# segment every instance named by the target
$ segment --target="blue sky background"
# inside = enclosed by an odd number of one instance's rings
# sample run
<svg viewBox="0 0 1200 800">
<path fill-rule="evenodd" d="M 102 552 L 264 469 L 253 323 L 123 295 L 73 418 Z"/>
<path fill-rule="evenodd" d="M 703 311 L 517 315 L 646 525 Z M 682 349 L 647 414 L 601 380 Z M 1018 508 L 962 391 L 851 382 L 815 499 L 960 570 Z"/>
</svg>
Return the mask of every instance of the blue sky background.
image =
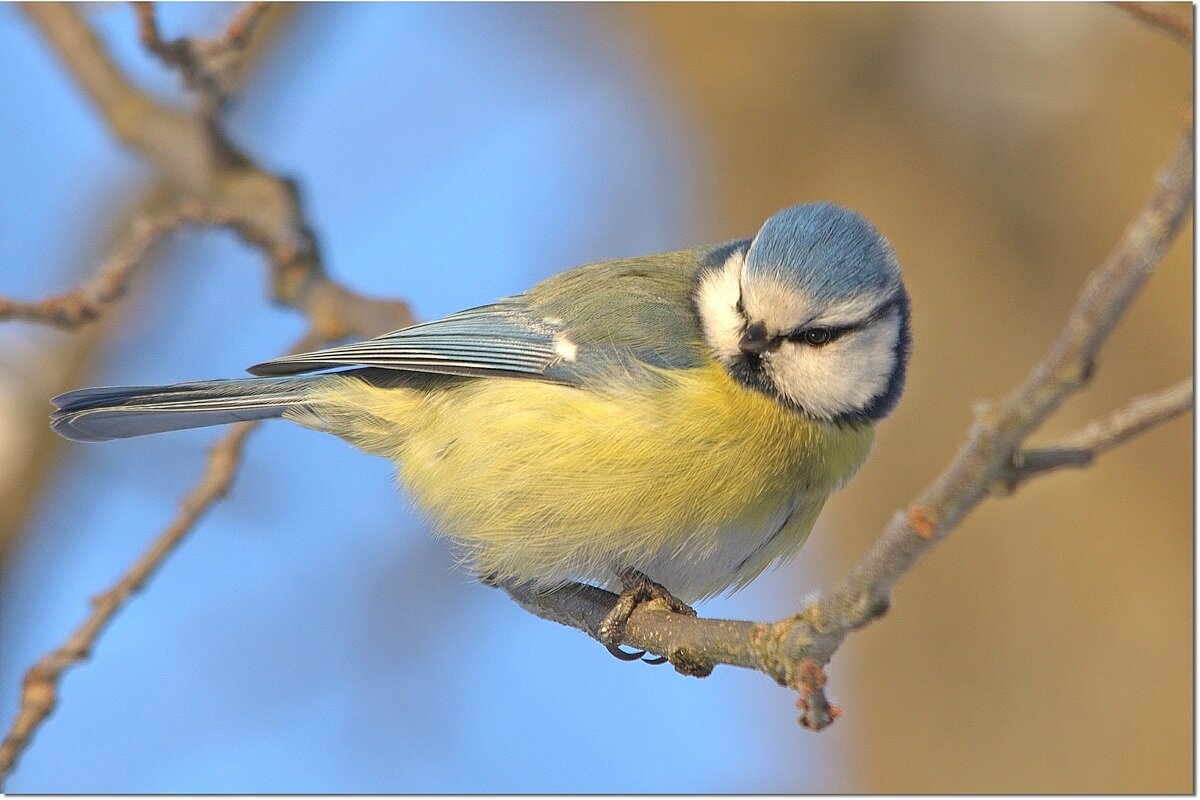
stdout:
<svg viewBox="0 0 1200 800">
<path fill-rule="evenodd" d="M 390 466 L 332 438 L 273 423 L 253 435 L 235 491 L 218 505 L 102 638 L 92 660 L 66 676 L 58 709 L 38 734 L 6 788 L 13 792 L 690 792 L 834 790 L 843 785 L 851 725 L 814 736 L 796 727 L 790 695 L 760 675 L 724 667 L 704 682 L 678 676 L 670 668 L 618 663 L 582 634 L 533 618 L 461 573 L 393 486 Z M 359 291 L 408 299 L 424 319 L 508 295 L 570 264 L 721 240 L 753 231 L 713 230 L 706 217 L 705 135 L 620 40 L 637 32 L 601 30 L 587 9 L 537 5 L 406 5 L 305 6 L 281 34 L 228 117 L 232 137 L 267 167 L 297 178 L 332 273 Z M 68 449 L 0 581 L 0 721 L 12 720 L 21 673 L 82 620 L 88 598 L 116 579 L 174 514 L 218 432 L 209 430 Z M 149 175 L 136 158 L 121 152 L 16 7 L 1 5 L 0 136 L 0 294 L 32 298 L 68 287 L 94 263 L 119 204 Z M 180 236 L 121 309 L 122 325 L 88 379 L 98 384 L 149 383 L 235 375 L 286 348 L 304 329 L 301 318 L 266 303 L 261 257 L 224 233 Z M 770 619 L 795 608 L 822 559 L 819 531 L 800 566 L 766 576 L 736 597 L 706 604 L 704 613 Z M 87 11 L 122 64 L 159 95 L 179 97 L 177 80 L 141 53 L 130 8 L 107 5 Z M 167 35 L 214 32 L 228 16 L 229 8 L 171 4 L 161 16 Z M 13 352 L 57 333 L 12 324 L 0 331 L 0 347 Z"/>
</svg>

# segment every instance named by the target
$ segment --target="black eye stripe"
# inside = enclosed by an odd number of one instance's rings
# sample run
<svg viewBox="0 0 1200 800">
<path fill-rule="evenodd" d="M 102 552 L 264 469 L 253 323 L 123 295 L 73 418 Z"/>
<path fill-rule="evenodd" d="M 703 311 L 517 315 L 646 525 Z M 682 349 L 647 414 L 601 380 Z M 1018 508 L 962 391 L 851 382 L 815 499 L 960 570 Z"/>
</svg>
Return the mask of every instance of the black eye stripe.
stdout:
<svg viewBox="0 0 1200 800">
<path fill-rule="evenodd" d="M 815 346 L 820 346 L 830 343 L 845 334 L 862 329 L 876 322 L 897 306 L 898 300 L 892 299 L 880 305 L 865 318 L 853 324 L 837 326 L 817 326 L 810 328 L 798 328 L 786 334 L 784 338 L 794 342 Z M 816 333 L 815 339 L 809 336 Z"/>
</svg>

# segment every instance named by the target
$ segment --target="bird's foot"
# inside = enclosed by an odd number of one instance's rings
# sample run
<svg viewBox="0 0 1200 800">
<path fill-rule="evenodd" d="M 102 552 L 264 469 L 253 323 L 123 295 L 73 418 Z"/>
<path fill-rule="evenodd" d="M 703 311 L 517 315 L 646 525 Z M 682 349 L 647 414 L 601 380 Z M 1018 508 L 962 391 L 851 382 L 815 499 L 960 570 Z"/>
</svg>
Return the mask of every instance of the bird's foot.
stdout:
<svg viewBox="0 0 1200 800">
<path fill-rule="evenodd" d="M 598 637 L 612 655 L 622 660 L 629 661 L 641 659 L 646 655 L 645 651 L 624 651 L 619 647 L 625 636 L 625 626 L 635 609 L 641 604 L 655 604 L 673 613 L 696 616 L 696 611 L 675 597 L 665 588 L 637 570 L 626 568 L 617 573 L 624 587 L 615 606 L 606 616 L 599 626 Z M 642 659 L 651 664 L 662 664 L 669 660 L 665 657 Z"/>
</svg>

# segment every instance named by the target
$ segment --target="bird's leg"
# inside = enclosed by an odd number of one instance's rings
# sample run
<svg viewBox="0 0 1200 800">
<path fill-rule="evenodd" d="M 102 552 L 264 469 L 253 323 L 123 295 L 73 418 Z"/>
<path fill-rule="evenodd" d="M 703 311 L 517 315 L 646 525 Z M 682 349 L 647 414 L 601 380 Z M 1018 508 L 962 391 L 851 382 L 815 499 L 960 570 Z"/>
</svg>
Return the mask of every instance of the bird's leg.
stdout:
<svg viewBox="0 0 1200 800">
<path fill-rule="evenodd" d="M 624 638 L 626 624 L 635 609 L 643 603 L 655 603 L 674 613 L 696 616 L 696 611 L 675 597 L 665 588 L 634 568 L 623 568 L 616 573 L 624 586 L 617 602 L 598 627 L 598 637 L 612 655 L 622 660 L 636 660 L 645 655 L 645 651 L 629 652 L 621 650 L 619 646 Z M 648 659 L 647 663 L 658 664 L 665 663 L 668 659 L 663 657 Z"/>
</svg>

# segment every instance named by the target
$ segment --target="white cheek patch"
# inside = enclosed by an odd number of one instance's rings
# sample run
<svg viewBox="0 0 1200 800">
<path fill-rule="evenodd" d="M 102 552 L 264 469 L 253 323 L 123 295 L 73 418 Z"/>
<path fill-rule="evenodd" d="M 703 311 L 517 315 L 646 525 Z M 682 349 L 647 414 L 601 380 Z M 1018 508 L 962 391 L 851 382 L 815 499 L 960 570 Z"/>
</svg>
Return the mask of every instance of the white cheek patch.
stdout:
<svg viewBox="0 0 1200 800">
<path fill-rule="evenodd" d="M 778 392 L 817 418 L 831 419 L 861 410 L 886 391 L 894 369 L 900 330 L 899 313 L 893 309 L 860 330 L 851 331 L 823 348 L 788 341 L 763 358 L 764 370 Z M 766 321 L 773 332 L 785 332 L 800 327 L 853 325 L 867 317 L 886 299 L 883 293 L 873 292 L 834 301 L 817 311 L 807 299 L 777 281 L 759 278 L 743 288 L 744 254 L 735 251 L 720 268 L 704 273 L 696 291 L 696 302 L 705 340 L 716 358 L 729 365 L 743 357 L 739 345 L 747 320 L 737 309 L 740 298 L 750 319 Z"/>
<path fill-rule="evenodd" d="M 772 380 L 780 392 L 814 416 L 829 419 L 864 409 L 871 401 L 885 392 L 895 366 L 897 345 L 900 333 L 898 312 L 893 310 L 863 329 L 851 332 L 826 346 L 816 347 L 788 342 L 765 363 Z"/>
<path fill-rule="evenodd" d="M 738 356 L 740 352 L 738 345 L 744 329 L 744 321 L 736 306 L 741 294 L 741 280 L 744 267 L 744 254 L 739 251 L 732 254 L 721 268 L 709 271 L 702 278 L 696 292 L 696 303 L 706 342 L 718 358 L 728 361 Z"/>
</svg>

